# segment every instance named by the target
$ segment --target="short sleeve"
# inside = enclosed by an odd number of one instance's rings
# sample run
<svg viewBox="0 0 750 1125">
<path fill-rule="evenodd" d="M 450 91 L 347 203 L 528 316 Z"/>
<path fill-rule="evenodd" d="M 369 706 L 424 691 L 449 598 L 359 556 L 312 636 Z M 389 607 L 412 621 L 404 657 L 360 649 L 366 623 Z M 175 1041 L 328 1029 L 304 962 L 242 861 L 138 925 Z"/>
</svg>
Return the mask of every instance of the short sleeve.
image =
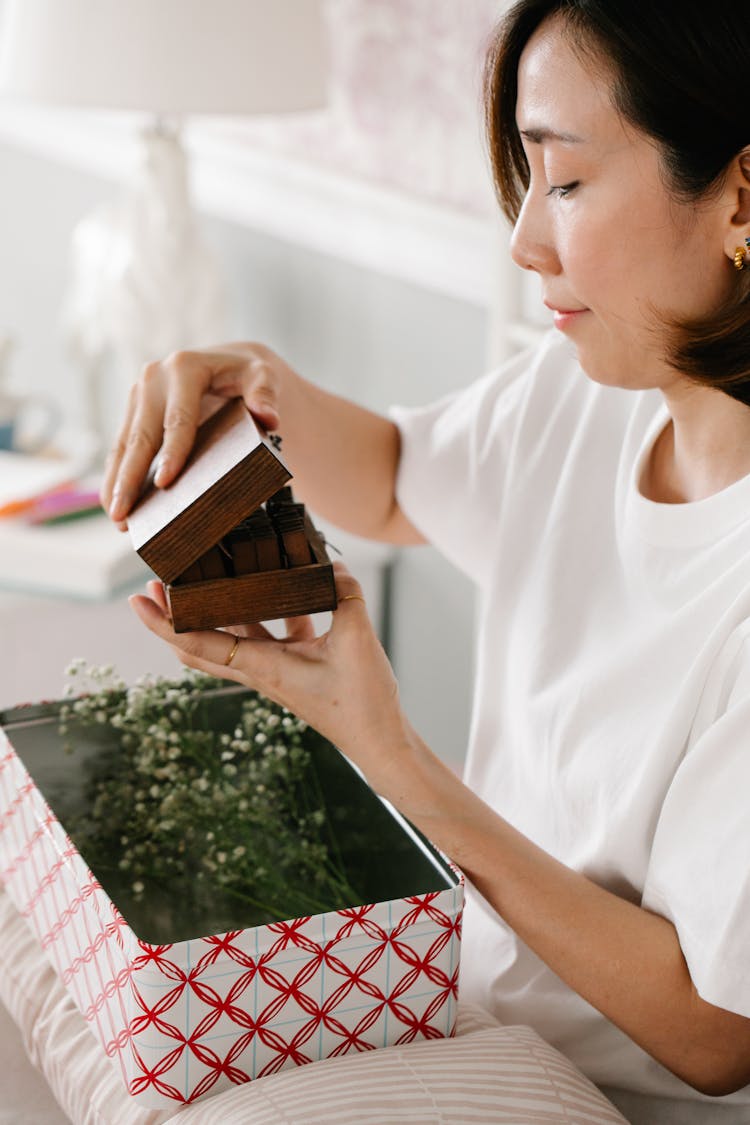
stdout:
<svg viewBox="0 0 750 1125">
<path fill-rule="evenodd" d="M 750 738 L 750 631 L 745 625 L 731 636 L 707 684 L 699 714 L 699 726 L 703 726 L 710 709 L 714 719 L 692 741 L 670 786 L 658 820 L 643 896 L 643 906 L 669 918 L 676 928 L 693 983 L 705 1001 L 750 1018 Z"/>
<path fill-rule="evenodd" d="M 456 566 L 477 582 L 484 582 L 490 568 L 494 538 L 501 510 L 510 452 L 535 366 L 539 358 L 539 352 L 521 354 L 465 389 L 420 408 L 393 407 L 389 413 L 400 430 L 401 452 L 396 488 L 398 503 L 413 525 Z"/>
</svg>

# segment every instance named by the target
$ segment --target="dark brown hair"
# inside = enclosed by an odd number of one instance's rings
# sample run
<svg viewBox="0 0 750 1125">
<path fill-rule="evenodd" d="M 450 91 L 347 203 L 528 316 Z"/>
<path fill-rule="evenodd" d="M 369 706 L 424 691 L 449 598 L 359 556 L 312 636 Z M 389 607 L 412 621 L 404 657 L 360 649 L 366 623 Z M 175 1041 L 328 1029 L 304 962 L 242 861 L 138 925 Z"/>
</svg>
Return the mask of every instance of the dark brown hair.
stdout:
<svg viewBox="0 0 750 1125">
<path fill-rule="evenodd" d="M 497 194 L 505 215 L 515 223 L 529 182 L 528 165 L 516 124 L 517 79 L 520 56 L 533 33 L 548 18 L 559 15 L 575 49 L 610 65 L 613 103 L 625 120 L 658 142 L 667 185 L 677 199 L 685 202 L 705 199 L 722 187 L 729 165 L 750 142 L 750 105 L 748 81 L 750 62 L 750 21 L 745 4 L 737 0 L 683 0 L 677 9 L 669 0 L 652 0 L 636 7 L 631 0 L 521 0 L 513 6 L 499 26 L 489 52 L 485 76 L 485 105 L 487 132 Z M 717 312 L 701 320 L 676 325 L 669 360 L 674 367 L 702 384 L 713 386 L 750 406 L 750 254 L 744 271 L 737 271 L 734 298 Z"/>
</svg>

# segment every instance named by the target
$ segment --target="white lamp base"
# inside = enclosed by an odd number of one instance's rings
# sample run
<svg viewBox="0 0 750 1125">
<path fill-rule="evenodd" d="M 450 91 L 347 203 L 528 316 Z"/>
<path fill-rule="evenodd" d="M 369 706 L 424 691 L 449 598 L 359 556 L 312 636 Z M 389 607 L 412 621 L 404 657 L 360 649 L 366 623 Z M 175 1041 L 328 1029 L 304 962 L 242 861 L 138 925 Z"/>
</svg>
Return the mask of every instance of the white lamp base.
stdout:
<svg viewBox="0 0 750 1125">
<path fill-rule="evenodd" d="M 187 160 L 177 130 L 159 122 L 142 133 L 141 157 L 132 185 L 117 199 L 102 206 L 81 221 L 72 235 L 70 286 L 63 312 L 63 325 L 67 341 L 84 379 L 85 427 L 97 433 L 103 453 L 109 447 L 124 416 L 128 390 L 146 362 L 163 357 L 176 349 L 214 344 L 226 336 L 225 292 L 214 256 L 204 244 L 189 199 Z"/>
</svg>

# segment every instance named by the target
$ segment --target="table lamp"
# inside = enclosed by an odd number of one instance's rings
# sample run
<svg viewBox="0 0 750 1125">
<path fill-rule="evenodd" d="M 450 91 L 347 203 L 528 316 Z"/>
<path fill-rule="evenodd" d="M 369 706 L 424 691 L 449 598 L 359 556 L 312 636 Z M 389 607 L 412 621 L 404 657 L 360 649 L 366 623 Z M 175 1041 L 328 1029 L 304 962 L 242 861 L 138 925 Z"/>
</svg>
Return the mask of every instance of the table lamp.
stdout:
<svg viewBox="0 0 750 1125">
<path fill-rule="evenodd" d="M 273 114 L 317 108 L 326 104 L 323 0 L 7 0 L 0 42 L 0 94 L 6 99 L 41 105 L 124 110 L 148 115 L 141 133 L 140 157 L 134 179 L 122 196 L 83 219 L 73 232 L 70 288 L 62 314 L 67 338 L 85 374 L 88 421 L 105 447 L 123 413 L 127 389 L 145 363 L 179 348 L 217 343 L 225 333 L 223 289 L 216 265 L 202 239 L 189 203 L 187 156 L 180 140 L 180 123 L 188 115 Z M 113 360 L 116 373 L 105 380 L 104 364 Z"/>
</svg>

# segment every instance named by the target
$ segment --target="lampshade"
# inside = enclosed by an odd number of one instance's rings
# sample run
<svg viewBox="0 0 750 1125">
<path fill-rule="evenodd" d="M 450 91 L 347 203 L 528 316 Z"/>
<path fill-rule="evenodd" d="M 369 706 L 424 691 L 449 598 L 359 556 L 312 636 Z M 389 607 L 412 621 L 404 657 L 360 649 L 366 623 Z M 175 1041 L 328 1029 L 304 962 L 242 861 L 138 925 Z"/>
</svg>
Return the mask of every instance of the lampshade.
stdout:
<svg viewBox="0 0 750 1125">
<path fill-rule="evenodd" d="M 321 0 L 6 0 L 6 15 L 0 45 L 0 93 L 13 99 L 40 103 L 153 112 L 166 115 L 276 113 L 320 107 L 325 101 L 325 59 Z"/>
</svg>

